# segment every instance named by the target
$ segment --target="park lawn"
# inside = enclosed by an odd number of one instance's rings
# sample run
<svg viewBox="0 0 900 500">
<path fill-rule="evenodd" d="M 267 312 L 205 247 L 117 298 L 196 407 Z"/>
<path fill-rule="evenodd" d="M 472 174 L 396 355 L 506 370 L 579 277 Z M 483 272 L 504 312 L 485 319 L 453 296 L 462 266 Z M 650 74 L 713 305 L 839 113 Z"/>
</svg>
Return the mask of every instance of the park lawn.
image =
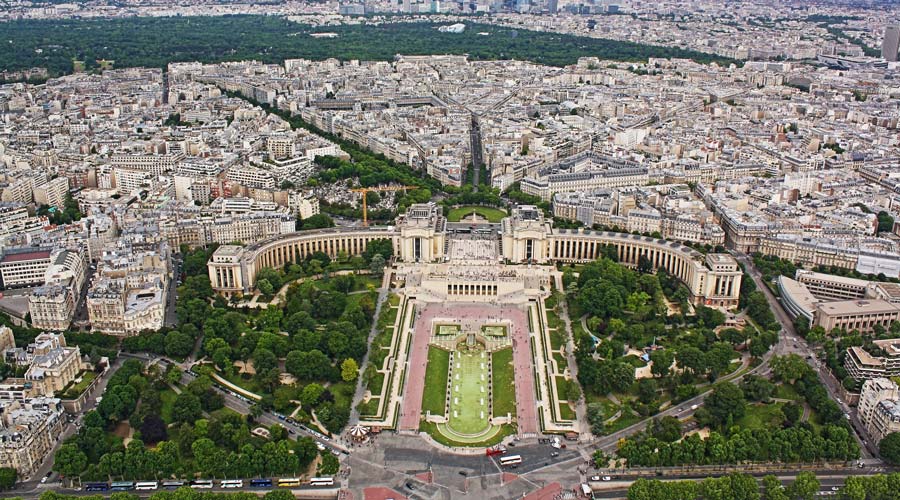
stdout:
<svg viewBox="0 0 900 500">
<path fill-rule="evenodd" d="M 560 413 L 559 417 L 563 420 L 575 420 L 575 415 L 576 417 L 575 411 L 571 408 L 569 404 L 565 403 L 560 403 L 559 407 L 560 409 Z"/>
<path fill-rule="evenodd" d="M 446 387 L 449 368 L 449 352 L 435 347 L 429 347 L 428 354 L 428 359 L 426 367 L 424 390 L 422 404 L 422 411 L 437 415 L 444 415 L 445 410 Z"/>
<path fill-rule="evenodd" d="M 564 329 L 564 323 L 556 312 L 556 311 L 548 308 L 546 311 L 547 316 L 548 328 L 559 330 Z"/>
<path fill-rule="evenodd" d="M 380 372 L 375 372 L 375 373 L 368 382 L 367 385 L 368 390 L 375 396 L 380 395 L 382 390 L 385 374 Z"/>
<path fill-rule="evenodd" d="M 378 410 L 378 408 L 380 401 L 380 397 L 372 397 L 366 402 L 361 401 L 357 406 L 357 409 L 360 415 L 371 416 L 375 415 Z"/>
<path fill-rule="evenodd" d="M 629 354 L 619 359 L 619 361 L 624 362 L 630 364 L 636 368 L 640 368 L 645 366 L 648 364 L 644 360 L 637 356 L 633 354 Z"/>
<path fill-rule="evenodd" d="M 394 325 L 395 321 L 400 310 L 398 307 L 389 307 L 388 304 L 383 304 L 382 307 L 381 313 L 378 319 L 377 327 L 382 330 L 386 328 Z"/>
<path fill-rule="evenodd" d="M 342 381 L 340 382 L 334 383 L 327 386 L 327 389 L 331 392 L 335 399 L 334 403 L 337 406 L 342 406 L 350 409 L 355 392 L 355 382 L 346 382 Z"/>
<path fill-rule="evenodd" d="M 224 418 L 228 415 L 235 415 L 242 418 L 241 414 L 227 407 L 224 407 L 209 413 L 213 420 L 220 420 Z"/>
<path fill-rule="evenodd" d="M 497 433 L 491 437 L 483 441 L 476 443 L 468 443 L 456 441 L 448 437 L 438 430 L 437 424 L 429 422 L 423 420 L 420 424 L 419 431 L 428 433 L 434 440 L 440 444 L 451 447 L 485 447 L 494 445 L 500 443 L 503 439 L 516 433 L 516 425 L 502 425 Z"/>
<path fill-rule="evenodd" d="M 783 415 L 781 411 L 782 403 L 775 403 L 771 404 L 748 404 L 744 416 L 734 423 L 744 429 L 760 429 L 762 430 L 776 428 L 780 428 L 783 420 Z"/>
<path fill-rule="evenodd" d="M 461 219 L 470 215 L 474 212 L 483 217 L 492 223 L 499 223 L 507 214 L 504 210 L 497 208 L 478 206 L 464 206 L 450 209 L 447 218 L 449 222 L 459 222 Z"/>
<path fill-rule="evenodd" d="M 775 386 L 775 390 L 772 396 L 773 398 L 782 399 L 786 399 L 796 401 L 803 399 L 801 397 L 791 385 L 787 384 L 779 384 Z"/>
<path fill-rule="evenodd" d="M 490 382 L 487 370 L 488 360 L 485 351 L 473 353 L 456 352 L 453 361 L 456 365 L 452 374 L 448 420 L 448 426 L 457 433 L 473 435 L 486 430 L 490 416 L 488 412 L 489 395 L 487 389 Z"/>
<path fill-rule="evenodd" d="M 224 371 L 218 371 L 216 372 L 219 376 L 225 379 L 229 382 L 248 391 L 252 392 L 256 394 L 261 394 L 259 391 L 259 387 L 255 380 L 249 374 L 244 374 L 240 374 L 233 370 Z M 246 375 L 247 378 L 243 377 Z"/>
<path fill-rule="evenodd" d="M 552 353 L 557 365 L 558 373 L 562 373 L 566 370 L 568 366 L 568 362 L 564 356 L 558 352 L 555 351 Z"/>
<path fill-rule="evenodd" d="M 161 400 L 160 418 L 167 424 L 171 424 L 173 421 L 173 413 L 174 403 L 177 395 L 170 387 L 158 393 Z"/>
<path fill-rule="evenodd" d="M 511 348 L 506 348 L 492 353 L 492 383 L 493 405 L 493 416 L 516 415 L 513 359 Z"/>
<path fill-rule="evenodd" d="M 565 343 L 565 335 L 563 331 L 559 329 L 555 330 L 550 330 L 549 333 L 551 348 L 551 350 L 556 351 L 562 348 Z"/>
<path fill-rule="evenodd" d="M 381 287 L 381 280 L 374 278 L 369 275 L 355 275 L 355 281 L 354 286 L 352 291 L 366 290 L 370 284 L 376 288 Z"/>
<path fill-rule="evenodd" d="M 642 417 L 633 414 L 629 405 L 627 404 L 622 406 L 622 413 L 620 417 L 605 427 L 604 431 L 606 435 L 611 434 L 628 427 L 640 421 Z"/>
<path fill-rule="evenodd" d="M 579 339 L 584 338 L 589 336 L 588 332 L 584 329 L 581 323 L 580 319 L 576 318 L 571 321 L 573 337 L 577 345 Z"/>
<path fill-rule="evenodd" d="M 346 307 L 349 308 L 358 304 L 362 299 L 368 295 L 372 298 L 373 304 L 377 299 L 377 292 L 375 291 L 364 293 L 356 293 L 347 295 L 346 298 L 347 298 Z"/>
</svg>

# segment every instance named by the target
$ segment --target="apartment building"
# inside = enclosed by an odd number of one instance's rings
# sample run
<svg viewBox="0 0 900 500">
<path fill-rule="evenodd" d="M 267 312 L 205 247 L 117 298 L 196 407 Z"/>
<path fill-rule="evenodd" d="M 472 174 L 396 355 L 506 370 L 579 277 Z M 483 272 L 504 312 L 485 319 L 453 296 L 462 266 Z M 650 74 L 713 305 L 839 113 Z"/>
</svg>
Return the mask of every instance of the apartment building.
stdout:
<svg viewBox="0 0 900 500">
<path fill-rule="evenodd" d="M 22 401 L 8 400 L 0 402 L 0 467 L 14 468 L 20 477 L 29 477 L 37 471 L 46 456 L 50 454 L 61 435 L 65 424 L 63 406 L 58 398 L 40 397 Z"/>
<path fill-rule="evenodd" d="M 270 172 L 261 168 L 245 165 L 236 165 L 228 169 L 226 176 L 228 180 L 245 186 L 262 189 L 275 189 L 276 185 L 275 179 Z"/>
<path fill-rule="evenodd" d="M 578 191 L 588 191 L 601 188 L 610 188 L 648 185 L 649 180 L 648 169 L 640 167 L 633 168 L 625 168 L 587 171 L 574 173 L 562 173 L 549 175 L 545 178 L 536 178 L 526 177 L 521 182 L 521 190 L 528 194 L 539 197 L 545 201 L 549 201 L 554 193 Z"/>
<path fill-rule="evenodd" d="M 863 423 L 866 429 L 873 440 L 877 444 L 887 435 L 891 433 L 900 431 L 900 403 L 895 399 L 887 399 L 879 402 L 875 407 L 868 422 Z"/>
<path fill-rule="evenodd" d="M 65 177 L 58 177 L 35 187 L 33 193 L 35 203 L 56 208 L 61 210 L 64 209 L 66 196 L 69 191 L 69 180 Z"/>
<path fill-rule="evenodd" d="M 898 387 L 896 383 L 889 379 L 885 378 L 874 378 L 865 381 L 862 386 L 860 397 L 857 407 L 859 419 L 866 428 L 873 417 L 877 404 L 884 400 L 898 400 Z"/>
<path fill-rule="evenodd" d="M 86 368 L 81 359 L 81 352 L 79 346 L 69 347 L 63 334 L 44 333 L 36 337 L 35 341 L 24 349 L 30 358 L 29 367 L 25 374 L 25 381 L 32 384 L 33 393 L 48 396 L 62 390 Z"/>
<path fill-rule="evenodd" d="M 60 331 L 67 330 L 71 324 L 76 308 L 76 293 L 71 287 L 59 284 L 51 284 L 39 287 L 30 293 L 28 299 L 28 307 L 32 326 L 43 330 Z"/>
<path fill-rule="evenodd" d="M 877 355 L 871 354 L 861 347 L 856 346 L 848 348 L 845 358 L 844 365 L 848 372 L 854 379 L 863 380 L 885 377 L 892 377 L 900 375 L 900 339 L 894 339 L 874 340 L 873 342 L 878 350 Z"/>
<path fill-rule="evenodd" d="M 157 330 L 162 327 L 165 314 L 165 287 L 162 281 L 158 279 L 136 285 L 128 285 L 126 278 L 102 278 L 95 282 L 88 293 L 86 301 L 88 314 L 92 326 L 95 331 L 122 336 L 136 335 L 144 331 Z"/>
<path fill-rule="evenodd" d="M 0 260 L 0 278 L 3 288 L 11 288 L 43 284 L 45 274 L 51 263 L 51 250 L 43 248 L 18 248 L 16 249 L 5 249 Z"/>
<path fill-rule="evenodd" d="M 31 291 L 28 297 L 28 304 L 32 326 L 43 330 L 60 331 L 66 330 L 71 324 L 84 282 L 87 271 L 87 265 L 84 251 L 60 249 L 53 252 L 52 263 L 45 272 L 43 285 Z"/>
<path fill-rule="evenodd" d="M 158 176 L 175 169 L 176 165 L 185 157 L 180 153 L 171 153 L 169 154 L 121 154 L 112 156 L 111 160 L 111 164 L 116 167 L 122 167 L 128 170 L 134 170 L 150 172 L 153 176 Z"/>
<path fill-rule="evenodd" d="M 76 346 L 68 347 L 63 333 L 44 333 L 37 336 L 33 342 L 23 348 L 17 347 L 13 344 L 1 351 L 3 361 L 10 366 L 27 367 L 22 378 L 10 377 L 0 382 L 0 400 L 12 399 L 21 400 L 32 397 L 51 396 L 73 382 L 86 367 L 82 360 L 80 348 Z M 0 337 L 3 337 L 3 328 L 0 328 Z"/>
</svg>

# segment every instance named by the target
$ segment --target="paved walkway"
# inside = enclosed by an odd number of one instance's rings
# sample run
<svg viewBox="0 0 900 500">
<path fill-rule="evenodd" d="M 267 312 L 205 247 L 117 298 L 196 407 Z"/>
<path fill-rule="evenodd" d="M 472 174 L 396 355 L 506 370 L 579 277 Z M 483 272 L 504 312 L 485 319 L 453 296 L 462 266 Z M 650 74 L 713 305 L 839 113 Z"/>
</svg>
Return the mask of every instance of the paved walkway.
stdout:
<svg viewBox="0 0 900 500">
<path fill-rule="evenodd" d="M 360 372 L 357 378 L 357 385 L 352 402 L 351 411 L 348 428 L 355 426 L 359 421 L 359 412 L 356 408 L 362 400 L 366 391 L 366 387 L 363 374 L 368 366 L 370 354 L 373 347 L 373 341 L 378 332 L 378 319 L 380 318 L 381 310 L 387 298 L 390 282 L 391 269 L 386 268 L 382 278 L 382 282 L 376 302 L 376 305 L 370 330 L 367 341 L 368 348 L 359 366 Z M 383 367 L 376 367 L 380 370 Z M 389 395 L 382 395 L 386 397 Z"/>
</svg>

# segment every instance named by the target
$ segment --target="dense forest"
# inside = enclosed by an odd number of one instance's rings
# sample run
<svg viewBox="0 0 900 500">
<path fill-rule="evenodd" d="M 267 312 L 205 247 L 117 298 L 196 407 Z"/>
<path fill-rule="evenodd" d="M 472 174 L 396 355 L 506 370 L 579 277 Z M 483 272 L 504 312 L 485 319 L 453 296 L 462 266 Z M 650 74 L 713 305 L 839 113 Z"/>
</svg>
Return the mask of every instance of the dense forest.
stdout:
<svg viewBox="0 0 900 500">
<path fill-rule="evenodd" d="M 113 60 L 116 67 L 146 66 L 163 68 L 168 62 L 187 61 L 217 62 L 254 59 L 276 64 L 288 58 L 390 60 L 397 54 L 469 54 L 472 59 L 521 59 L 554 66 L 573 64 L 582 56 L 628 61 L 645 61 L 648 57 L 691 58 L 701 62 L 730 63 L 729 59 L 693 51 L 626 42 L 551 33 L 544 33 L 473 23 L 463 34 L 440 33 L 432 23 L 406 23 L 375 26 L 333 26 L 321 28 L 298 24 L 279 17 L 242 15 L 238 16 L 60 20 L 22 20 L 0 23 L 0 40 L 8 40 L 0 54 L 0 70 L 19 70 L 34 67 L 46 67 L 53 76 L 73 72 L 72 59 L 84 61 L 88 69 L 96 68 L 99 60 Z M 338 38 L 313 38 L 308 34 L 323 31 L 338 33 Z"/>
</svg>

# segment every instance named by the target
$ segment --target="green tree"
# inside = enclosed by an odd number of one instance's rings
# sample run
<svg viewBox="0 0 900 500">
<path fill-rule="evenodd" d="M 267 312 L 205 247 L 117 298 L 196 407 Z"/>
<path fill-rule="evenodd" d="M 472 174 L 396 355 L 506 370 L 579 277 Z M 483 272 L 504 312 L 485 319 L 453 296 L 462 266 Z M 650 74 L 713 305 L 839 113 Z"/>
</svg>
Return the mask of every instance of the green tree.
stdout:
<svg viewBox="0 0 900 500">
<path fill-rule="evenodd" d="M 12 489 L 15 485 L 17 478 L 17 473 L 16 469 L 8 467 L 0 468 L 0 490 L 5 490 Z"/>
<path fill-rule="evenodd" d="M 729 382 L 725 382 L 720 384 L 716 385 L 709 397 L 707 397 L 704 403 L 704 407 L 709 414 L 713 423 L 721 427 L 726 425 L 744 416 L 746 403 L 743 391 L 737 386 Z"/>
<path fill-rule="evenodd" d="M 358 365 L 355 360 L 351 358 L 347 358 L 342 362 L 341 367 L 341 377 L 343 381 L 348 382 L 355 381 L 358 375 L 359 369 Z"/>
<path fill-rule="evenodd" d="M 87 456 L 74 444 L 63 444 L 57 451 L 54 457 L 54 470 L 63 475 L 69 478 L 79 477 L 85 470 L 88 463 Z"/>
<path fill-rule="evenodd" d="M 369 265 L 370 272 L 374 275 L 379 276 L 383 274 L 386 262 L 384 258 L 381 254 L 375 254 L 372 258 Z"/>
<path fill-rule="evenodd" d="M 879 443 L 879 453 L 882 459 L 894 465 L 900 464 L 900 432 L 892 432 L 885 436 Z"/>
<path fill-rule="evenodd" d="M 764 493 L 763 498 L 766 500 L 789 500 L 789 497 L 784 486 L 778 478 L 774 475 L 767 475 L 763 477 L 762 482 Z"/>
<path fill-rule="evenodd" d="M 319 402 L 325 390 L 320 384 L 314 383 L 310 383 L 303 388 L 300 395 L 300 400 L 305 408 L 314 408 Z"/>
<path fill-rule="evenodd" d="M 263 496 L 263 500 L 296 500 L 296 498 L 292 492 L 288 490 L 284 489 L 276 489 L 268 492 Z"/>
<path fill-rule="evenodd" d="M 331 362 L 325 354 L 315 348 L 314 350 L 308 352 L 294 351 L 289 352 L 285 361 L 285 369 L 290 373 L 303 380 L 314 380 L 321 379 L 324 375 L 328 375 L 332 370 Z"/>
<path fill-rule="evenodd" d="M 318 475 L 329 476 L 336 474 L 340 468 L 340 462 L 333 454 L 326 452 L 320 454 L 322 459 L 317 468 Z"/>
<path fill-rule="evenodd" d="M 181 358 L 189 355 L 193 348 L 194 344 L 194 338 L 178 330 L 173 330 L 165 336 L 165 351 L 168 356 L 177 357 Z"/>
<path fill-rule="evenodd" d="M 650 360 L 652 361 L 651 372 L 654 376 L 660 377 L 664 377 L 668 375 L 675 356 L 672 351 L 665 349 L 658 349 L 650 353 Z"/>
<path fill-rule="evenodd" d="M 591 432 L 596 435 L 601 435 L 604 433 L 605 425 L 605 409 L 602 403 L 589 403 L 587 406 L 587 417 L 588 421 L 591 426 Z"/>
<path fill-rule="evenodd" d="M 793 382 L 801 378 L 808 373 L 812 372 L 811 368 L 801 356 L 794 354 L 789 354 L 782 356 L 773 356 L 770 363 L 774 376 L 779 380 L 787 382 Z"/>
<path fill-rule="evenodd" d="M 202 408 L 200 398 L 189 391 L 184 391 L 177 396 L 173 405 L 173 418 L 175 422 L 192 423 L 202 416 Z"/>
<path fill-rule="evenodd" d="M 274 287 L 271 282 L 267 279 L 264 278 L 257 281 L 257 288 L 261 294 L 268 296 L 272 295 L 274 292 Z"/>
<path fill-rule="evenodd" d="M 682 433 L 681 423 L 677 418 L 670 416 L 665 416 L 658 420 L 654 420 L 651 426 L 651 433 L 653 437 L 662 441 L 669 442 L 674 442 L 681 439 Z"/>
<path fill-rule="evenodd" d="M 746 397 L 751 401 L 768 402 L 773 394 L 775 387 L 770 381 L 762 377 L 755 375 L 747 375 L 742 379 L 740 386 Z"/>
<path fill-rule="evenodd" d="M 317 229 L 333 227 L 335 225 L 333 220 L 327 214 L 316 214 L 302 221 L 302 226 L 297 229 L 306 230 Z"/>
<path fill-rule="evenodd" d="M 797 474 L 796 478 L 792 484 L 787 488 L 790 497 L 794 499 L 807 500 L 813 500 L 820 489 L 820 483 L 815 474 L 811 472 L 804 471 Z"/>
</svg>

